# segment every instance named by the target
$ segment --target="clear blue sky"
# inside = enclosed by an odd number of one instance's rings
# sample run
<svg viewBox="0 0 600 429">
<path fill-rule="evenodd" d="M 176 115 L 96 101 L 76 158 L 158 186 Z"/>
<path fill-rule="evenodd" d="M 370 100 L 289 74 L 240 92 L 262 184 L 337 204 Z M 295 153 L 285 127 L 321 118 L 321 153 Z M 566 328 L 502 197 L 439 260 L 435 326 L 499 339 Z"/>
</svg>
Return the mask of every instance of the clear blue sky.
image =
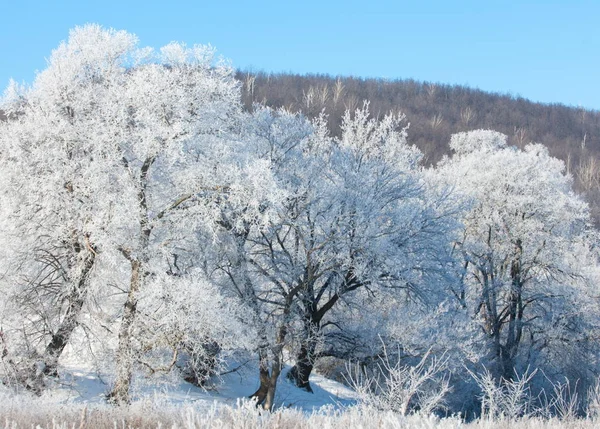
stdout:
<svg viewBox="0 0 600 429">
<path fill-rule="evenodd" d="M 153 1 L 104 0 L 100 1 L 60 1 L 0 0 L 0 85 L 3 89 L 11 77 L 18 81 L 32 82 L 36 70 L 45 68 L 45 59 L 74 26 L 92 22 L 138 34 L 141 45 L 159 47 L 173 40 L 189 43 L 210 43 L 236 67 L 257 70 L 391 78 L 405 78 L 453 84 L 464 84 L 485 90 L 519 95 L 536 101 L 561 103 L 600 110 L 600 0 L 544 1 L 481 0 L 471 1 L 351 1 L 236 1 L 232 0 L 194 1 L 173 0 Z"/>
</svg>

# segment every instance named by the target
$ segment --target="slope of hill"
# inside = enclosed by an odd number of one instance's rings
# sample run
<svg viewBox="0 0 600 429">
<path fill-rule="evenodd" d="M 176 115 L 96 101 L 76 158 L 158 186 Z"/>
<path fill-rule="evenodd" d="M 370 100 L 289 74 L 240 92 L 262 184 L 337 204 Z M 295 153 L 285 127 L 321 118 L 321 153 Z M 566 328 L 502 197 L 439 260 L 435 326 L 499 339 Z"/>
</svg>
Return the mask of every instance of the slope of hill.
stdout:
<svg viewBox="0 0 600 429">
<path fill-rule="evenodd" d="M 366 79 L 351 77 L 335 77 L 324 75 L 269 74 L 239 71 L 237 76 L 243 85 L 243 101 L 249 109 L 254 102 L 263 103 L 272 107 L 285 107 L 293 111 L 300 111 L 312 118 L 323 112 L 329 116 L 332 134 L 339 133 L 340 119 L 346 109 L 354 110 L 365 101 L 369 101 L 371 113 L 381 115 L 393 110 L 404 113 L 409 124 L 409 140 L 423 151 L 427 163 L 432 164 L 448 153 L 448 142 L 452 133 L 484 128 L 499 131 L 507 135 L 511 145 L 522 146 L 530 142 L 542 143 L 548 147 L 552 155 L 563 160 L 575 180 L 577 189 L 586 195 L 591 204 L 594 217 L 598 224 L 600 216 L 600 112 L 557 104 L 534 103 L 518 96 L 490 93 L 462 86 L 403 80 Z"/>
</svg>

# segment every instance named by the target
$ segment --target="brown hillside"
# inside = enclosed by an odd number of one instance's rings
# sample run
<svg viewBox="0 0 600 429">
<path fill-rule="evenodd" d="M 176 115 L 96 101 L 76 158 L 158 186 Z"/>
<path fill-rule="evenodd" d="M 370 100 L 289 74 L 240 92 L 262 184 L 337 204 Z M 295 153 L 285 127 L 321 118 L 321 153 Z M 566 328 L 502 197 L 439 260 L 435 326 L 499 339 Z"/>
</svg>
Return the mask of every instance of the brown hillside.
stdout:
<svg viewBox="0 0 600 429">
<path fill-rule="evenodd" d="M 248 109 L 255 101 L 274 107 L 285 107 L 293 111 L 301 111 L 311 118 L 323 111 L 329 116 L 332 134 L 339 132 L 340 118 L 346 109 L 354 109 L 368 99 L 372 115 L 382 115 L 392 110 L 404 112 L 409 126 L 409 140 L 423 151 L 427 164 L 436 163 L 448 150 L 448 142 L 452 133 L 483 128 L 496 130 L 508 135 L 510 144 L 521 146 L 529 142 L 542 143 L 548 147 L 552 155 L 564 160 L 568 171 L 574 176 L 577 190 L 586 195 L 591 204 L 594 218 L 600 222 L 600 112 L 557 104 L 535 103 L 520 97 L 504 94 L 490 93 L 462 86 L 403 80 L 365 79 L 350 77 L 333 77 L 326 75 L 306 75 L 254 73 L 239 71 L 238 76 L 243 85 L 243 100 Z"/>
</svg>

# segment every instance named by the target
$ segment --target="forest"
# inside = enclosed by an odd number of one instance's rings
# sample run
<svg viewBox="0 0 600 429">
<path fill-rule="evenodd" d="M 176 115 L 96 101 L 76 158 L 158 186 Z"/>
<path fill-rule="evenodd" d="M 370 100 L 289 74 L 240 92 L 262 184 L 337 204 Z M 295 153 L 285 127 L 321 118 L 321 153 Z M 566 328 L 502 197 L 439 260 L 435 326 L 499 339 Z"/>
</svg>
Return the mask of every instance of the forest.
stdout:
<svg viewBox="0 0 600 429">
<path fill-rule="evenodd" d="M 253 390 L 241 393 L 239 404 L 179 421 L 160 420 L 174 427 L 233 427 L 233 420 L 248 419 L 246 427 L 278 427 L 280 418 L 290 427 L 366 425 L 379 418 L 379 427 L 453 427 L 473 421 L 499 428 L 507 421 L 535 426 L 594 425 L 600 417 L 600 337 L 598 201 L 600 114 L 558 105 L 540 105 L 509 96 L 428 83 L 239 72 L 217 58 L 214 48 L 171 43 L 159 49 L 141 48 L 133 34 L 89 24 L 72 30 L 68 39 L 56 48 L 32 85 L 9 84 L 0 103 L 0 291 L 0 394 L 4 401 L 45 401 L 74 367 L 87 369 L 105 381 L 104 412 L 118 421 L 120 413 L 139 413 L 140 386 L 170 379 L 203 389 L 219 389 L 221 377 L 245 367 Z M 319 396 L 318 376 L 335 381 L 354 392 L 352 405 L 308 413 L 283 407 L 282 388 Z M 15 404 L 0 410 L 0 414 L 14 416 Z M 88 409 L 83 408 L 80 428 L 86 422 Z"/>
</svg>

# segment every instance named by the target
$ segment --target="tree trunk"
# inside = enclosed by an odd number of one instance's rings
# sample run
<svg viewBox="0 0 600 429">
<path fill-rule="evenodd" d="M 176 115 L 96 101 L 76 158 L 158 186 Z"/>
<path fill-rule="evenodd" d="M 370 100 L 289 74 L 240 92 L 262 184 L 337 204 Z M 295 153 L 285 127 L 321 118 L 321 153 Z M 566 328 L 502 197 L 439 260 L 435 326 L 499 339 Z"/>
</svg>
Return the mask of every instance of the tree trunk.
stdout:
<svg viewBox="0 0 600 429">
<path fill-rule="evenodd" d="M 251 397 L 257 399 L 257 406 L 261 405 L 266 410 L 271 411 L 274 405 L 275 395 L 278 378 L 282 369 L 282 354 L 283 346 L 288 330 L 288 325 L 289 321 L 284 319 L 284 321 L 279 327 L 277 331 L 276 344 L 270 348 L 273 356 L 270 375 L 269 372 L 269 365 L 268 344 L 266 335 L 264 335 L 262 344 L 259 348 L 259 367 L 260 385 L 257 391 Z M 289 317 L 289 304 L 285 310 L 285 318 Z"/>
<path fill-rule="evenodd" d="M 259 383 L 260 381 L 259 388 L 249 397 L 256 400 L 257 406 L 262 405 L 265 401 L 269 389 L 270 383 L 270 377 L 268 367 L 263 367 L 262 362 L 259 369 Z"/>
<path fill-rule="evenodd" d="M 316 339 L 313 332 L 302 344 L 295 364 L 289 372 L 288 371 L 287 378 L 292 381 L 293 381 L 296 386 L 311 393 L 313 392 L 309 382 L 309 378 L 314 367 L 316 346 Z"/>
<path fill-rule="evenodd" d="M 274 404 L 277 381 L 279 376 L 281 372 L 281 365 L 278 358 L 274 360 L 272 365 L 270 381 L 267 391 L 266 397 L 263 406 L 264 409 L 270 411 L 273 409 Z"/>
<path fill-rule="evenodd" d="M 139 215 L 139 242 L 137 247 L 139 254 L 132 254 L 131 250 L 122 248 L 119 249 L 125 258 L 130 262 L 131 268 L 130 286 L 124 308 L 118 337 L 119 341 L 116 356 L 116 375 L 114 387 L 108 395 L 108 400 L 118 405 L 129 403 L 129 392 L 134 362 L 134 352 L 132 342 L 132 330 L 137 314 L 137 297 L 147 273 L 145 272 L 149 259 L 147 254 L 152 230 L 152 226 L 149 221 L 149 217 L 146 191 L 148 184 L 148 173 L 157 156 L 149 156 L 144 162 L 140 170 L 140 177 L 138 185 Z M 128 161 L 123 157 L 124 167 L 129 168 Z"/>
<path fill-rule="evenodd" d="M 260 381 L 259 388 L 249 397 L 256 400 L 257 406 L 261 406 L 266 410 L 271 411 L 274 405 L 277 382 L 279 376 L 281 372 L 281 361 L 277 353 L 275 356 L 271 366 L 271 370 L 269 373 L 268 356 L 267 350 L 263 349 L 259 353 L 260 364 L 259 369 L 259 379 Z"/>
<path fill-rule="evenodd" d="M 108 400 L 118 405 L 129 403 L 129 391 L 132 375 L 134 359 L 132 343 L 132 332 L 131 332 L 136 315 L 137 307 L 137 294 L 140 289 L 143 275 L 141 262 L 132 258 L 131 263 L 131 276 L 129 292 L 124 307 L 124 312 L 118 336 L 119 342 L 116 357 L 116 374 L 115 383 L 112 390 L 108 395 Z"/>
<path fill-rule="evenodd" d="M 95 262 L 96 252 L 91 248 L 85 258 L 83 264 L 82 271 L 73 289 L 68 298 L 69 306 L 63 320 L 58 329 L 52 336 L 51 340 L 45 349 L 43 356 L 44 369 L 43 371 L 45 375 L 56 376 L 58 361 L 67 344 L 73 332 L 78 325 L 78 318 L 84 304 L 88 289 L 88 282 L 89 276 Z"/>
<path fill-rule="evenodd" d="M 340 291 L 331 297 L 318 309 L 318 298 L 312 298 L 311 302 L 305 303 L 306 312 L 303 317 L 304 330 L 303 333 L 304 337 L 302 341 L 300 351 L 296 359 L 296 363 L 287 375 L 288 379 L 294 382 L 296 386 L 309 392 L 313 392 L 309 382 L 316 358 L 317 337 L 321 330 L 321 322 L 329 310 L 334 307 L 341 295 Z M 348 292 L 353 290 L 360 286 L 360 282 L 353 282 L 350 270 L 345 277 L 342 290 Z"/>
<path fill-rule="evenodd" d="M 522 293 L 523 286 L 521 268 L 522 241 L 518 239 L 515 245 L 515 256 L 511 264 L 511 268 L 510 272 L 511 278 L 511 289 L 509 295 L 508 313 L 509 317 L 507 338 L 506 343 L 502 350 L 503 377 L 507 380 L 512 380 L 514 375 L 515 359 L 517 355 L 522 335 L 522 318 L 523 314 Z"/>
</svg>

